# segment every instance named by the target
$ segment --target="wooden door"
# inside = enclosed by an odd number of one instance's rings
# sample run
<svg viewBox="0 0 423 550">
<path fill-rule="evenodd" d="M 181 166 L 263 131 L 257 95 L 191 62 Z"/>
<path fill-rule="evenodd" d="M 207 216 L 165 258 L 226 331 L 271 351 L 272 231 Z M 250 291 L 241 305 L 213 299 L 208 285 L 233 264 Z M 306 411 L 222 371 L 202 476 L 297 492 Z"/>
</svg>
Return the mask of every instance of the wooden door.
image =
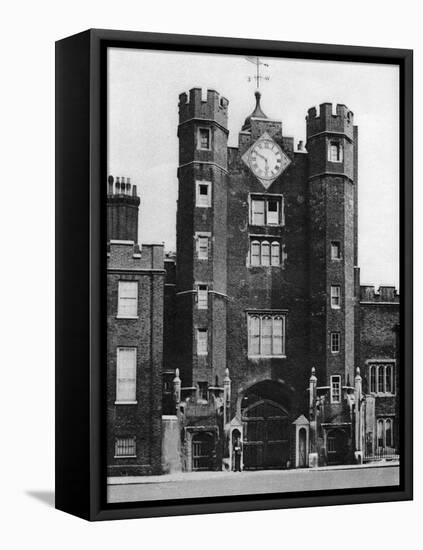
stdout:
<svg viewBox="0 0 423 550">
<path fill-rule="evenodd" d="M 288 418 L 284 410 L 278 405 L 270 401 L 263 400 L 255 404 L 244 411 L 243 421 L 244 427 L 244 469 L 279 469 L 285 467 L 287 461 L 289 457 L 289 440 L 288 436 L 289 422 Z"/>
</svg>

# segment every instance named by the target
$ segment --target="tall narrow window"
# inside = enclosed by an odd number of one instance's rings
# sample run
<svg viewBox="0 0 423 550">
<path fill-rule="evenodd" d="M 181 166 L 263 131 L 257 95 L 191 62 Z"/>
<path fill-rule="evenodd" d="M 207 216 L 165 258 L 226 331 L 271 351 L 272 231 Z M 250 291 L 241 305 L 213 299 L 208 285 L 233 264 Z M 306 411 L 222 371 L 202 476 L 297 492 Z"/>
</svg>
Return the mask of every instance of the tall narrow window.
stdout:
<svg viewBox="0 0 423 550">
<path fill-rule="evenodd" d="M 261 247 L 260 242 L 256 241 L 252 241 L 251 246 L 251 265 L 256 266 L 260 265 L 261 259 Z"/>
<path fill-rule="evenodd" d="M 272 317 L 263 317 L 261 325 L 262 329 L 261 348 L 261 355 L 272 355 Z"/>
<path fill-rule="evenodd" d="M 265 201 L 261 199 L 252 199 L 252 218 L 251 223 L 254 225 L 265 225 Z"/>
<path fill-rule="evenodd" d="M 331 352 L 334 354 L 339 353 L 340 349 L 340 333 L 338 332 L 331 332 L 330 336 L 331 340 Z"/>
<path fill-rule="evenodd" d="M 116 390 L 116 403 L 132 403 L 136 402 L 136 348 L 122 348 L 117 348 Z"/>
<path fill-rule="evenodd" d="M 334 260 L 338 260 L 341 258 L 340 243 L 339 241 L 332 241 L 331 244 L 331 259 Z"/>
<path fill-rule="evenodd" d="M 249 316 L 249 351 L 250 355 L 260 355 L 260 318 L 256 316 Z"/>
<path fill-rule="evenodd" d="M 209 259 L 208 258 L 209 250 L 209 237 L 207 236 L 199 236 L 198 238 L 197 247 L 198 255 L 198 259 L 205 260 Z"/>
<path fill-rule="evenodd" d="M 283 355 L 283 318 L 279 317 L 275 317 L 273 320 L 273 328 L 272 335 L 273 339 L 272 344 L 272 355 Z"/>
<path fill-rule="evenodd" d="M 376 386 L 376 367 L 377 366 L 373 365 L 369 367 L 370 377 L 370 392 L 376 393 L 375 392 L 377 391 Z"/>
<path fill-rule="evenodd" d="M 329 145 L 329 161 L 334 162 L 341 162 L 342 160 L 342 147 L 340 143 L 336 141 L 331 141 Z"/>
<path fill-rule="evenodd" d="M 270 264 L 270 245 L 267 241 L 263 241 L 261 244 L 261 265 L 265 266 L 269 266 Z"/>
<path fill-rule="evenodd" d="M 378 392 L 381 393 L 385 393 L 384 380 L 385 369 L 383 365 L 380 365 L 377 370 L 378 370 Z"/>
<path fill-rule="evenodd" d="M 280 222 L 279 213 L 280 201 L 275 199 L 271 199 L 267 200 L 267 225 L 278 225 Z"/>
<path fill-rule="evenodd" d="M 198 298 L 197 303 L 198 309 L 207 309 L 208 307 L 208 289 L 207 285 L 199 284 L 197 290 L 197 294 Z"/>
<path fill-rule="evenodd" d="M 393 388 L 393 369 L 392 365 L 386 365 L 385 368 L 385 389 L 386 393 L 394 393 Z"/>
<path fill-rule="evenodd" d="M 211 207 L 211 183 L 207 181 L 196 181 L 196 207 Z"/>
<path fill-rule="evenodd" d="M 197 329 L 197 355 L 207 355 L 208 351 L 208 333 L 207 329 L 201 328 L 202 329 Z"/>
<path fill-rule="evenodd" d="M 341 399 L 341 377 L 338 375 L 333 375 L 335 376 L 331 376 L 331 402 L 334 403 L 339 403 Z"/>
<path fill-rule="evenodd" d="M 198 148 L 202 150 L 209 150 L 210 148 L 210 129 L 206 128 L 200 128 L 199 131 L 199 144 Z"/>
<path fill-rule="evenodd" d="M 331 288 L 331 308 L 334 309 L 339 309 L 341 305 L 341 290 L 339 285 L 332 285 Z"/>
<path fill-rule="evenodd" d="M 136 437 L 127 437 L 125 438 L 117 438 L 115 441 L 115 457 L 125 458 L 132 457 L 136 457 Z"/>
<path fill-rule="evenodd" d="M 271 265 L 274 266 L 279 266 L 280 264 L 280 246 L 279 242 L 275 241 L 273 241 L 271 245 Z"/>
<path fill-rule="evenodd" d="M 136 318 L 138 311 L 138 282 L 134 281 L 119 281 L 118 286 L 118 311 L 117 316 L 123 318 Z"/>
<path fill-rule="evenodd" d="M 383 448 L 384 446 L 384 420 L 380 418 L 377 422 L 377 446 Z"/>
<path fill-rule="evenodd" d="M 393 437 L 392 424 L 392 420 L 390 419 L 386 419 L 385 424 L 385 441 L 386 447 L 393 447 Z"/>
</svg>

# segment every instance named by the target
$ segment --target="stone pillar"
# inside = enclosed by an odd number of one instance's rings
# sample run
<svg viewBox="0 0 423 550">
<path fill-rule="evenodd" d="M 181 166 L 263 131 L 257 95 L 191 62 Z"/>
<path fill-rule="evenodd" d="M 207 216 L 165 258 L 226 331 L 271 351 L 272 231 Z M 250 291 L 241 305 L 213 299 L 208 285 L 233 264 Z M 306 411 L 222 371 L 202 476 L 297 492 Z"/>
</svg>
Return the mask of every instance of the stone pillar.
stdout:
<svg viewBox="0 0 423 550">
<path fill-rule="evenodd" d="M 355 403 L 355 447 L 354 456 L 356 464 L 362 464 L 363 460 L 363 425 L 362 402 L 362 379 L 360 375 L 360 370 L 357 366 L 356 372 L 354 389 Z"/>
<path fill-rule="evenodd" d="M 179 376 L 179 370 L 180 369 L 176 368 L 175 373 L 175 378 L 173 379 L 174 397 L 176 408 L 180 402 L 181 398 L 181 380 Z"/>
<path fill-rule="evenodd" d="M 317 438 L 317 378 L 315 375 L 315 369 L 313 366 L 311 373 L 309 381 L 309 415 L 310 421 L 309 448 L 309 452 L 308 463 L 310 468 L 316 468 L 318 465 Z"/>
<path fill-rule="evenodd" d="M 231 416 L 230 408 L 231 396 L 231 380 L 229 376 L 229 370 L 227 367 L 225 370 L 225 376 L 223 384 L 224 384 L 224 425 L 230 422 Z"/>
</svg>

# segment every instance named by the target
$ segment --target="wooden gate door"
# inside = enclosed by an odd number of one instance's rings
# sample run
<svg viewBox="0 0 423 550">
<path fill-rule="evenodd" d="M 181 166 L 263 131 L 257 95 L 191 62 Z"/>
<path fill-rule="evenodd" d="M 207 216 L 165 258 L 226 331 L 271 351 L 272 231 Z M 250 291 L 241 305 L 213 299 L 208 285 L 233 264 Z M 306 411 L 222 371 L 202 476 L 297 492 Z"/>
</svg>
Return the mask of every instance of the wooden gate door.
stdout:
<svg viewBox="0 0 423 550">
<path fill-rule="evenodd" d="M 348 450 L 347 434 L 343 430 L 339 429 L 333 429 L 327 432 L 327 456 L 328 464 L 335 465 L 344 464 L 346 461 Z"/>
<path fill-rule="evenodd" d="M 201 432 L 193 436 L 192 443 L 192 468 L 194 471 L 205 470 L 213 470 L 213 457 L 214 439 L 212 435 L 208 433 L 203 433 Z"/>
<path fill-rule="evenodd" d="M 263 400 L 256 403 L 244 411 L 243 419 L 244 429 L 244 469 L 279 469 L 285 467 L 287 461 L 289 456 L 289 440 L 288 435 L 289 425 L 289 421 L 285 411 L 277 404 L 271 401 Z"/>
</svg>

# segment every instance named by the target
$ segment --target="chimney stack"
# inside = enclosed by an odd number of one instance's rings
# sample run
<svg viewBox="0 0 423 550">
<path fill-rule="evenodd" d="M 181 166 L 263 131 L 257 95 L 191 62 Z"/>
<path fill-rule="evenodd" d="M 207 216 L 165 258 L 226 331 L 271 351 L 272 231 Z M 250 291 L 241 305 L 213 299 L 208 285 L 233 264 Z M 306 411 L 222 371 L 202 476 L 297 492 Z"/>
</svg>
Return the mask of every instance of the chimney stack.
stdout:
<svg viewBox="0 0 423 550">
<path fill-rule="evenodd" d="M 137 188 L 131 184 L 130 178 L 118 177 L 114 178 L 111 174 L 108 178 L 107 207 L 107 241 L 116 240 L 127 241 L 131 241 L 135 244 L 138 244 L 138 222 L 140 199 L 137 194 Z"/>
</svg>

